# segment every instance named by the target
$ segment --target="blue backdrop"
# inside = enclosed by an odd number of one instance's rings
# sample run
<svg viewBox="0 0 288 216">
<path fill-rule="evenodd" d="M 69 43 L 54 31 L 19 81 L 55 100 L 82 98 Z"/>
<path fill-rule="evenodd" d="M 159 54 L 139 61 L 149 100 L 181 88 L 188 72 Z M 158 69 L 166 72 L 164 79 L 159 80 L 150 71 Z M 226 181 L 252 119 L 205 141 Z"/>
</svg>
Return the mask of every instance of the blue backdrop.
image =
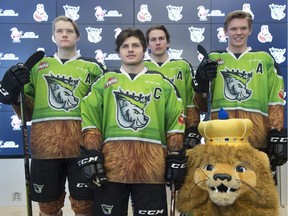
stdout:
<svg viewBox="0 0 288 216">
<path fill-rule="evenodd" d="M 81 37 L 77 47 L 82 56 L 92 57 L 104 62 L 110 68 L 119 66 L 120 62 L 114 47 L 115 36 L 124 28 L 133 26 L 145 30 L 153 24 L 165 24 L 171 35 L 170 53 L 173 57 L 187 59 L 195 70 L 199 63 L 197 44 L 201 43 L 207 50 L 226 49 L 227 41 L 223 33 L 223 23 L 225 15 L 231 11 L 238 9 L 250 12 L 254 18 L 253 31 L 248 43 L 254 50 L 264 50 L 273 55 L 280 67 L 284 76 L 286 88 L 287 86 L 287 0 L 279 0 L 275 1 L 269 0 L 240 0 L 236 1 L 226 0 L 123 0 L 87 0 L 83 1 L 75 0 L 26 0 L 14 0 L 12 1 L 0 1 L 0 80 L 8 67 L 19 62 L 23 62 L 34 52 L 40 49 L 45 51 L 46 55 L 53 55 L 56 51 L 56 47 L 52 39 L 51 22 L 57 15 L 67 15 L 78 22 L 81 32 Z M 0 157 L 23 157 L 23 145 L 20 120 L 15 116 L 11 107 L 0 103 Z M 285 115 L 285 124 L 288 119 Z"/>
</svg>

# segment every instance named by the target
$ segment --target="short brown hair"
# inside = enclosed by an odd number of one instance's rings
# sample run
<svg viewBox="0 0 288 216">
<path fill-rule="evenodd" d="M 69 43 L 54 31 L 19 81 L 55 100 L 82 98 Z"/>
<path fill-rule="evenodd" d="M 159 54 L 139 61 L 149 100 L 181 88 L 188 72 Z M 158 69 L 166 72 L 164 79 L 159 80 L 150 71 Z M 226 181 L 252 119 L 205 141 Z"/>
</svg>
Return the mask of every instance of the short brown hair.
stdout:
<svg viewBox="0 0 288 216">
<path fill-rule="evenodd" d="M 226 16 L 224 23 L 224 30 L 226 31 L 228 30 L 228 26 L 231 20 L 236 18 L 239 19 L 247 19 L 248 23 L 249 31 L 252 27 L 252 17 L 250 13 L 240 10 L 236 10 L 231 12 Z"/>
<path fill-rule="evenodd" d="M 146 42 L 149 43 L 149 35 L 151 31 L 156 30 L 162 30 L 165 34 L 167 42 L 170 43 L 170 35 L 168 31 L 164 25 L 155 25 L 147 29 L 146 34 Z"/>
<path fill-rule="evenodd" d="M 141 44 L 143 48 L 143 52 L 145 52 L 147 47 L 146 40 L 145 42 L 145 37 L 143 33 L 140 29 L 132 28 L 128 28 L 124 30 L 120 32 L 120 33 L 117 37 L 115 43 L 116 47 L 115 51 L 118 53 L 119 53 L 120 47 L 126 39 L 133 36 L 139 39 Z"/>
<path fill-rule="evenodd" d="M 55 28 L 55 23 L 59 22 L 57 21 L 61 21 L 70 22 L 73 26 L 75 31 L 78 37 L 80 37 L 80 31 L 78 25 L 75 21 L 68 17 L 63 15 L 57 17 L 53 20 L 52 25 L 52 33 L 54 36 Z"/>
</svg>

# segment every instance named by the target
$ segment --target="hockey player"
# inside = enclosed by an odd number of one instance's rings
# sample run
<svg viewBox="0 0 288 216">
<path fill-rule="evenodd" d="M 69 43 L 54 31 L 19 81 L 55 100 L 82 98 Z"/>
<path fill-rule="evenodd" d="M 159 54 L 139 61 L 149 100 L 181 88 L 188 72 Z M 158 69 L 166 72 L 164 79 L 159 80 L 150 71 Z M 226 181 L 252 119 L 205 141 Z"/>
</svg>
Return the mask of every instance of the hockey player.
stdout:
<svg viewBox="0 0 288 216">
<path fill-rule="evenodd" d="M 166 191 L 165 182 L 174 184 L 177 190 L 181 185 L 186 173 L 186 163 L 187 159 L 183 147 L 184 122 L 183 103 L 176 88 L 171 81 L 158 72 L 150 70 L 144 67 L 143 60 L 146 48 L 145 36 L 140 29 L 129 28 L 122 31 L 116 39 L 116 51 L 121 59 L 122 65 L 120 69 L 107 72 L 93 83 L 91 90 L 83 99 L 81 105 L 82 127 L 84 138 L 84 145 L 83 156 L 79 158 L 79 165 L 90 183 L 101 186 L 95 188 L 94 205 L 94 215 L 110 215 L 114 216 L 127 215 L 128 201 L 130 194 L 133 204 L 134 215 L 167 215 Z"/>
<path fill-rule="evenodd" d="M 211 52 L 209 58 L 201 62 L 196 72 L 196 81 L 194 85 L 195 92 L 201 92 L 208 93 L 209 86 L 209 82 L 212 82 L 212 93 L 213 97 L 211 105 L 212 108 L 211 113 L 212 119 L 217 118 L 217 114 L 220 108 L 224 108 L 229 114 L 229 118 L 247 118 L 252 120 L 254 126 L 249 141 L 256 148 L 263 150 L 268 153 L 271 161 L 271 165 L 281 165 L 285 163 L 287 159 L 287 130 L 283 129 L 284 125 L 284 84 L 282 76 L 278 66 L 270 55 L 263 51 L 254 51 L 247 45 L 247 41 L 252 31 L 252 18 L 250 14 L 241 10 L 237 10 L 228 14 L 225 20 L 224 26 L 224 30 L 228 38 L 228 45 L 227 50 Z"/>
<path fill-rule="evenodd" d="M 0 94 L 0 100 L 8 104 L 12 104 L 16 112 L 20 114 L 17 98 L 20 90 L 25 83 L 24 90 L 25 95 L 24 100 L 27 111 L 27 120 L 32 120 L 30 143 L 31 149 L 31 186 L 32 200 L 38 202 L 40 210 L 40 216 L 58 216 L 62 215 L 62 207 L 64 206 L 66 178 L 68 179 L 71 205 L 73 210 L 77 216 L 92 216 L 93 191 L 85 186 L 76 158 L 80 155 L 80 145 L 82 141 L 80 107 L 80 101 L 87 91 L 94 79 L 100 75 L 106 70 L 103 65 L 93 60 L 89 60 L 76 53 L 76 44 L 80 37 L 80 32 L 76 23 L 68 17 L 60 16 L 53 21 L 52 28 L 53 37 L 57 46 L 57 53 L 52 57 L 45 57 L 34 66 L 30 73 L 25 66 L 21 65 L 12 66 L 5 74 L 1 83 L 1 88 L 4 88 L 10 94 L 6 95 Z"/>
<path fill-rule="evenodd" d="M 173 82 L 176 86 L 180 94 L 183 101 L 184 107 L 184 112 L 186 116 L 186 127 L 184 140 L 185 140 L 184 144 L 186 148 L 191 148 L 200 143 L 201 137 L 197 129 L 198 124 L 200 120 L 200 114 L 198 108 L 194 104 L 193 100 L 195 95 L 192 85 L 193 69 L 191 64 L 187 61 L 183 59 L 172 59 L 169 55 L 168 51 L 170 44 L 170 35 L 168 31 L 164 25 L 156 25 L 147 29 L 146 34 L 146 38 L 150 59 L 145 61 L 144 60 L 144 65 L 150 70 L 155 70 L 160 72 Z M 195 99 L 199 97 L 196 96 Z"/>
</svg>

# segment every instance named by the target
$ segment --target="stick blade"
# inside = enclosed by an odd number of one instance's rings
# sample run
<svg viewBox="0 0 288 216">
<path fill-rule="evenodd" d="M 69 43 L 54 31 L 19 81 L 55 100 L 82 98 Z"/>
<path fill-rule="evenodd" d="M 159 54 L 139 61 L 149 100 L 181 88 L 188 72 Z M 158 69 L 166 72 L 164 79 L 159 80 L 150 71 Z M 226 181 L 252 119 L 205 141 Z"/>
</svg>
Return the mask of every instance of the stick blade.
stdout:
<svg viewBox="0 0 288 216">
<path fill-rule="evenodd" d="M 26 62 L 24 64 L 29 70 L 30 71 L 34 65 L 38 62 L 45 56 L 45 52 L 43 51 L 38 51 L 34 53 L 26 60 Z"/>
<path fill-rule="evenodd" d="M 209 58 L 208 53 L 204 47 L 200 44 L 198 44 L 197 47 L 198 52 L 202 54 L 204 58 L 204 59 L 208 59 Z"/>
</svg>

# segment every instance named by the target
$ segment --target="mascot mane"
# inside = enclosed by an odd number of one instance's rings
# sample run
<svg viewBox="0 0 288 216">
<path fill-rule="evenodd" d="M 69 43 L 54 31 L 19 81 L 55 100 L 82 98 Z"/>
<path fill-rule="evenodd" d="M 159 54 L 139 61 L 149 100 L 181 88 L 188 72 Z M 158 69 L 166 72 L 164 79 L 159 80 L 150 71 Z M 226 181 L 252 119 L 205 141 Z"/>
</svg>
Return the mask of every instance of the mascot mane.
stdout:
<svg viewBox="0 0 288 216">
<path fill-rule="evenodd" d="M 251 146 L 248 141 L 248 137 L 252 129 L 252 122 L 248 119 L 230 119 L 226 120 L 214 120 L 200 123 L 198 128 L 200 133 L 205 139 L 205 144 L 198 145 L 192 149 L 187 151 L 188 161 L 187 168 L 188 172 L 183 186 L 179 191 L 177 199 L 177 208 L 181 213 L 190 214 L 194 216 L 267 216 L 278 215 L 279 202 L 277 192 L 270 168 L 267 155 L 263 152 L 261 152 Z"/>
</svg>

